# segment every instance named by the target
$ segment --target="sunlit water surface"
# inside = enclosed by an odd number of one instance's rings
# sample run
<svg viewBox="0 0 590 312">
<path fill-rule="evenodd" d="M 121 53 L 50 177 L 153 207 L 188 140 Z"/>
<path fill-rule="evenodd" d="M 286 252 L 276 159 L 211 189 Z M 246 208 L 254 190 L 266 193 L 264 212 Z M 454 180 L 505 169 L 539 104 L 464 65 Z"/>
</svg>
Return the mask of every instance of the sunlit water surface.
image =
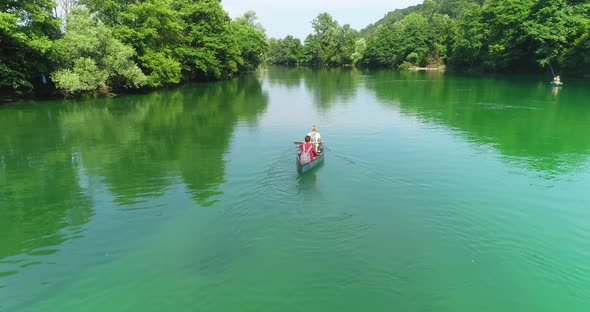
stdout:
<svg viewBox="0 0 590 312">
<path fill-rule="evenodd" d="M 589 311 L 590 299 L 590 91 L 585 81 L 571 81 L 560 89 L 552 89 L 542 77 L 472 77 L 435 73 L 406 73 L 344 69 L 288 69 L 276 67 L 226 82 L 187 85 L 178 89 L 86 101 L 21 102 L 0 107 L 0 311 L 285 311 Z M 296 174 L 294 140 L 301 140 L 315 123 L 326 143 L 326 159 L 323 165 L 303 175 Z"/>
</svg>

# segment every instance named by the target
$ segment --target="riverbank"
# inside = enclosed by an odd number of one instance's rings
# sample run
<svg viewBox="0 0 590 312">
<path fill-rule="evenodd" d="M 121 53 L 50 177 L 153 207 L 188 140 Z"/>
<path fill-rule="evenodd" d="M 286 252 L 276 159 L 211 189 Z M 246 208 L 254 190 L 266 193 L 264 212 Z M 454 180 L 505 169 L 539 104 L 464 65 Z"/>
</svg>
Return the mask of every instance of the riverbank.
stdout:
<svg viewBox="0 0 590 312">
<path fill-rule="evenodd" d="M 416 71 L 445 71 L 446 69 L 446 67 L 442 66 L 438 67 L 411 67 L 407 70 Z"/>
</svg>

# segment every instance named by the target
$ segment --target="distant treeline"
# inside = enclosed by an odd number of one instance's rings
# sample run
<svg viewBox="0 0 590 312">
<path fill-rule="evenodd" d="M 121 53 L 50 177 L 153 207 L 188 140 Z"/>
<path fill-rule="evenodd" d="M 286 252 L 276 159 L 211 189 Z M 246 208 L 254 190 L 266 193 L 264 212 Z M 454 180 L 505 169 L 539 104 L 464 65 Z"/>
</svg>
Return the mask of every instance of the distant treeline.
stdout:
<svg viewBox="0 0 590 312">
<path fill-rule="evenodd" d="M 359 32 L 347 25 L 341 26 L 327 13 L 319 14 L 312 22 L 314 32 L 308 35 L 304 42 L 291 36 L 280 39 L 270 39 L 267 54 L 267 62 L 274 64 L 295 65 L 317 65 L 326 66 L 357 65 L 399 68 L 418 66 L 445 66 L 461 71 L 506 72 L 536 72 L 550 68 L 573 75 L 590 74 L 590 0 L 425 0 L 422 4 L 391 12 L 382 19 Z"/>
<path fill-rule="evenodd" d="M 320 14 L 312 21 L 313 31 L 303 42 L 291 36 L 280 39 L 267 39 L 253 12 L 232 20 L 224 10 L 220 0 L 16 0 L 0 2 L 0 93 L 54 93 L 58 91 L 63 94 L 108 93 L 124 89 L 138 89 L 174 85 L 187 81 L 225 79 L 256 68 L 264 59 L 272 64 L 326 66 L 378 66 L 398 69 L 416 66 L 446 66 L 461 71 L 511 72 L 534 72 L 550 68 L 573 75 L 590 73 L 590 0 L 426 0 L 421 4 L 388 13 L 384 18 L 360 31 L 341 25 L 327 13 Z"/>
<path fill-rule="evenodd" d="M 148 88 L 179 84 L 186 81 L 223 79 L 257 68 L 262 60 L 266 44 L 266 37 L 253 12 L 232 20 L 222 7 L 220 0 L 36 0 L 16 0 L 0 2 L 0 91 L 11 93 L 34 93 L 43 90 L 48 93 L 59 91 L 64 94 L 109 93 L 113 90 Z"/>
</svg>

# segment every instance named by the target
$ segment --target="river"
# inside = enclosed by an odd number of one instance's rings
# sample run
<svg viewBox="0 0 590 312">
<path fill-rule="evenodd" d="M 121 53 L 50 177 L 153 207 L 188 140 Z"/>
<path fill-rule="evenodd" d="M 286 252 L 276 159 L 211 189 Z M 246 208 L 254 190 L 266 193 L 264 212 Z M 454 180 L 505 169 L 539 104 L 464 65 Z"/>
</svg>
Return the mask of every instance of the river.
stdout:
<svg viewBox="0 0 590 312">
<path fill-rule="evenodd" d="M 90 100 L 29 101 L 0 106 L 0 311 L 241 311 L 586 311 L 590 302 L 590 91 L 585 81 L 566 81 L 563 87 L 551 88 L 548 77 L 455 75 L 433 72 L 397 72 L 386 70 L 318 69 L 271 67 L 230 81 L 196 84 L 142 94 Z M 294 141 L 301 140 L 315 123 L 325 142 L 326 158 L 322 165 L 303 175 L 296 173 Z"/>
</svg>

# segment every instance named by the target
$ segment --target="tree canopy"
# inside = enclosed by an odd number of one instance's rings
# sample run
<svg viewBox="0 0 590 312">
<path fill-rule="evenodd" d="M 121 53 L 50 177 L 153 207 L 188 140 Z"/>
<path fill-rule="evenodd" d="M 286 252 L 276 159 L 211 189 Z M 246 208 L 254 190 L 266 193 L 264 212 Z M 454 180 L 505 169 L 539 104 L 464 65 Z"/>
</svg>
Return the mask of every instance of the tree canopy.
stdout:
<svg viewBox="0 0 590 312">
<path fill-rule="evenodd" d="M 535 72 L 548 70 L 548 66 L 573 74 L 587 74 L 590 69 L 590 0 L 426 0 L 421 4 L 390 12 L 383 18 L 358 32 L 347 25 L 342 26 L 327 13 L 321 13 L 312 22 L 313 32 L 306 37 L 303 46 L 291 43 L 298 38 L 270 39 L 267 61 L 274 64 L 297 65 L 321 65 L 325 66 L 356 65 L 401 68 L 412 66 L 446 66 L 458 71 L 515 72 Z"/>
<path fill-rule="evenodd" d="M 83 0 L 66 2 L 58 0 L 20 0 L 0 3 L 0 78 L 0 88 L 7 90 L 33 89 L 43 83 L 53 85 L 67 95 L 117 89 L 135 89 L 179 84 L 186 81 L 224 79 L 255 69 L 261 62 L 267 44 L 264 30 L 256 21 L 257 17 L 253 11 L 233 20 L 223 8 L 220 0 Z"/>
<path fill-rule="evenodd" d="M 359 31 L 346 24 L 342 25 L 326 12 L 318 14 L 311 22 L 313 31 L 305 38 L 286 37 L 268 39 L 254 12 L 250 11 L 232 20 L 219 0 L 18 0 L 0 2 L 0 91 L 27 91 L 52 88 L 67 94 L 105 92 L 175 85 L 187 81 L 225 79 L 256 69 L 263 60 L 271 64 L 322 66 L 373 66 L 398 69 L 419 66 L 443 66 L 459 71 L 510 72 L 532 72 L 547 71 L 549 66 L 557 72 L 566 72 L 572 75 L 587 75 L 590 70 L 590 0 L 425 0 L 421 4 L 389 12 L 380 20 Z"/>
<path fill-rule="evenodd" d="M 315 19 L 311 21 L 314 32 L 308 35 L 304 41 L 303 46 L 299 39 L 288 36 L 282 39 L 270 39 L 267 55 L 267 62 L 274 64 L 297 65 L 305 64 L 310 65 L 324 65 L 333 66 L 350 65 L 360 60 L 365 46 L 364 41 L 360 36 L 359 32 L 347 24 L 341 25 L 329 14 L 324 12 L 319 14 Z"/>
<path fill-rule="evenodd" d="M 57 39 L 60 35 L 60 24 L 59 19 L 53 16 L 52 12 L 56 4 L 51 0 L 20 0 L 18 1 L 1 1 L 0 6 L 0 87 L 16 89 L 24 87 L 31 87 L 35 84 L 40 84 L 42 73 L 47 73 L 53 69 L 54 64 L 50 60 L 53 40 Z"/>
</svg>

